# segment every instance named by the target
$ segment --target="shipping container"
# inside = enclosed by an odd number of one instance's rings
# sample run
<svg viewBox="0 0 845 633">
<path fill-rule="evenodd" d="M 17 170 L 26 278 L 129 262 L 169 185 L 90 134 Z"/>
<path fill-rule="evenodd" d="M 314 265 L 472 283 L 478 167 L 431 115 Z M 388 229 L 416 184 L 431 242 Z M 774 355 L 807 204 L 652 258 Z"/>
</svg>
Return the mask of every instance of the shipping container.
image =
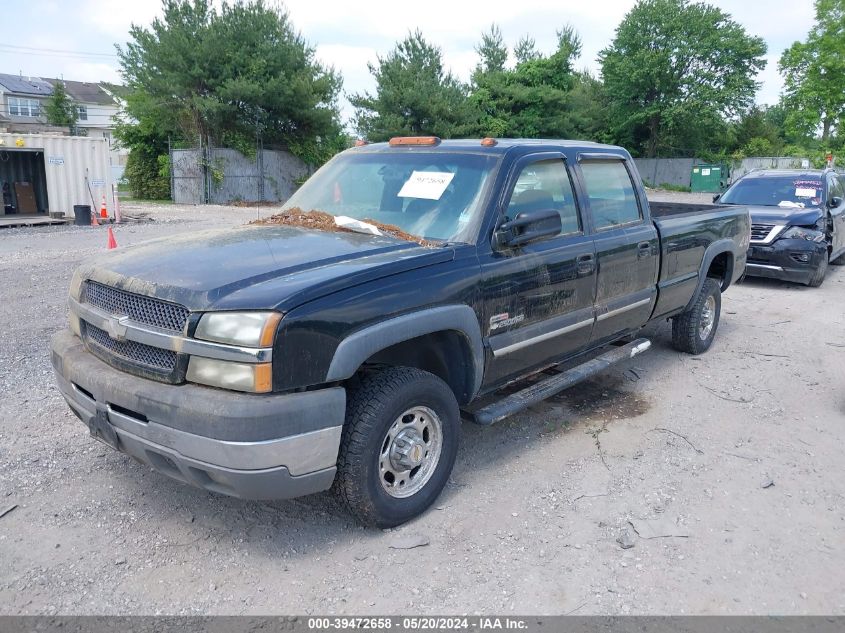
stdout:
<svg viewBox="0 0 845 633">
<path fill-rule="evenodd" d="M 110 164 L 108 139 L 44 134 L 26 134 L 0 133 L 0 187 L 3 203 L 0 215 L 28 215 L 61 212 L 72 218 L 74 205 L 90 205 L 99 211 L 104 195 L 110 216 L 113 208 L 112 191 L 113 176 Z"/>
</svg>

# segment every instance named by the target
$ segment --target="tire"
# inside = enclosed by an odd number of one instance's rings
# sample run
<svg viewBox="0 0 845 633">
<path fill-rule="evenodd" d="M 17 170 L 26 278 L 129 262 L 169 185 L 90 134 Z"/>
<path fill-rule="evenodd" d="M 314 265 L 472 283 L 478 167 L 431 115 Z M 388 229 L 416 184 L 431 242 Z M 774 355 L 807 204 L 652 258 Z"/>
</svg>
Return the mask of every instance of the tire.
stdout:
<svg viewBox="0 0 845 633">
<path fill-rule="evenodd" d="M 346 420 L 342 434 L 334 488 L 352 515 L 364 525 L 385 528 L 397 526 L 421 514 L 433 503 L 447 482 L 455 462 L 460 436 L 460 416 L 457 400 L 448 385 L 434 374 L 413 368 L 399 367 L 384 369 L 364 376 L 359 385 L 348 393 Z"/>
<path fill-rule="evenodd" d="M 811 287 L 819 287 L 823 282 L 825 278 L 828 267 L 828 255 L 826 251 L 819 264 L 810 280 L 808 281 L 807 285 Z"/>
<path fill-rule="evenodd" d="M 720 284 L 716 279 L 707 278 L 704 283 L 690 308 L 686 311 L 674 317 L 672 321 L 672 344 L 675 349 L 694 355 L 702 354 L 708 350 L 712 344 L 719 324 L 721 304 L 721 289 Z"/>
</svg>

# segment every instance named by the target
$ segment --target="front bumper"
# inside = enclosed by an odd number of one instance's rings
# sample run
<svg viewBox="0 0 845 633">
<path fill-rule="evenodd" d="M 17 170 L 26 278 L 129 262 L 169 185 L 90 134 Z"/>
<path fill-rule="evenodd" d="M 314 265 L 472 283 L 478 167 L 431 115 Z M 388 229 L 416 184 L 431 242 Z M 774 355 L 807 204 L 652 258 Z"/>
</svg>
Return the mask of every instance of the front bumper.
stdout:
<svg viewBox="0 0 845 633">
<path fill-rule="evenodd" d="M 328 489 L 334 478 L 342 425 L 345 415 L 345 389 L 338 387 L 293 394 L 262 395 L 246 394 L 193 385 L 166 385 L 124 373 L 111 367 L 88 352 L 78 337 L 66 330 L 55 334 L 52 343 L 52 360 L 59 388 L 73 411 L 91 430 L 92 435 L 170 477 L 207 490 L 245 499 L 282 499 L 300 496 Z"/>
<path fill-rule="evenodd" d="M 745 270 L 745 275 L 752 276 L 765 277 L 806 284 L 810 281 L 821 262 L 823 257 L 827 257 L 828 253 L 826 244 L 797 239 L 780 239 L 769 245 L 752 244 L 749 249 Z M 799 261 L 801 256 L 806 257 L 807 262 Z"/>
</svg>

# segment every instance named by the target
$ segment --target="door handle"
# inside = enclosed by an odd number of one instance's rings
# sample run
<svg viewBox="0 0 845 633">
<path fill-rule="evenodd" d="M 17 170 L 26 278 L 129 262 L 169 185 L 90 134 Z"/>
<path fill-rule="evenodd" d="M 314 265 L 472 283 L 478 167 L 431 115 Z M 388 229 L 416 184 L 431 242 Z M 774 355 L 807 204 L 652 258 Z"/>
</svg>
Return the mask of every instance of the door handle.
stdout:
<svg viewBox="0 0 845 633">
<path fill-rule="evenodd" d="M 646 241 L 647 242 L 640 242 L 638 245 L 638 258 L 643 258 L 651 255 L 652 250 L 651 243 Z"/>
<path fill-rule="evenodd" d="M 576 258 L 577 271 L 579 275 L 584 275 L 593 273 L 595 269 L 595 257 L 591 254 L 583 254 Z"/>
</svg>

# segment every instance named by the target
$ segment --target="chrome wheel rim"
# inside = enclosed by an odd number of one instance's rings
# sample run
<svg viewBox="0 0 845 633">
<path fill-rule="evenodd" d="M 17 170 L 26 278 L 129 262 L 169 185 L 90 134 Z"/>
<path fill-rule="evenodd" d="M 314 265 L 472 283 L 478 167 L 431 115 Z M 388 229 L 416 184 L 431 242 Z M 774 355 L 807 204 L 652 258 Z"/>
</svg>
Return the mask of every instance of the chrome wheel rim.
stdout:
<svg viewBox="0 0 845 633">
<path fill-rule="evenodd" d="M 393 422 L 382 441 L 378 458 L 380 483 L 386 493 L 395 498 L 407 498 L 419 492 L 431 478 L 438 465 L 442 448 L 442 424 L 438 415 L 427 407 L 418 406 L 408 409 Z"/>
<path fill-rule="evenodd" d="M 699 336 L 701 340 L 706 340 L 710 335 L 714 327 L 716 311 L 716 303 L 714 295 L 709 295 L 706 300 L 703 307 L 699 327 Z"/>
</svg>

